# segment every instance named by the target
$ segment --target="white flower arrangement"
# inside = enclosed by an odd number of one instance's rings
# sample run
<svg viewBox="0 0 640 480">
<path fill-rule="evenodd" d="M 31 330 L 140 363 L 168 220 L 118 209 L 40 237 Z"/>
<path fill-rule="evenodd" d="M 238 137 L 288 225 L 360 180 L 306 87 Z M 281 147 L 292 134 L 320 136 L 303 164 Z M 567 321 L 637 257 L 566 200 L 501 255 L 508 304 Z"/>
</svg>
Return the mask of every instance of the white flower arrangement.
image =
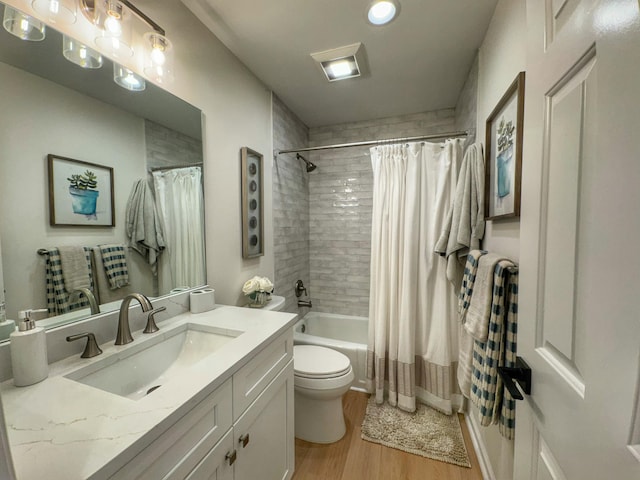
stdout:
<svg viewBox="0 0 640 480">
<path fill-rule="evenodd" d="M 244 295 L 249 296 L 253 300 L 255 300 L 259 293 L 268 294 L 273 293 L 273 284 L 270 279 L 266 277 L 255 276 L 245 282 L 242 289 Z"/>
</svg>

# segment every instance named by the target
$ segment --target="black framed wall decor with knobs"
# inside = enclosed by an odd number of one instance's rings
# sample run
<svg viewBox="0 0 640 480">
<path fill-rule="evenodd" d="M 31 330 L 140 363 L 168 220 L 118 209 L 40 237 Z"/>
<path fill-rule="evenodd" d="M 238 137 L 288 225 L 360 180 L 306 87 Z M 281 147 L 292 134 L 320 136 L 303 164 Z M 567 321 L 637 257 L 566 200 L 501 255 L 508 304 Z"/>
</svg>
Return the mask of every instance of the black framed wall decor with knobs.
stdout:
<svg viewBox="0 0 640 480">
<path fill-rule="evenodd" d="M 263 155 L 247 147 L 243 147 L 241 151 L 242 213 L 242 258 L 251 258 L 264 255 L 264 219 L 263 196 L 264 185 L 263 180 Z"/>
</svg>

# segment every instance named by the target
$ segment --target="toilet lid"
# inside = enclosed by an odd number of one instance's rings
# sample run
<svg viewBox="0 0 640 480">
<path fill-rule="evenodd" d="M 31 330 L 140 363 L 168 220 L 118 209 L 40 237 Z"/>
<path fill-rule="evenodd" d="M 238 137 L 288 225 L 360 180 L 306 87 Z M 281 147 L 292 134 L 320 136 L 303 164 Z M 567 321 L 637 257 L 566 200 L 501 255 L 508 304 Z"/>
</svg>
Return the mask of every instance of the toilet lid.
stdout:
<svg viewBox="0 0 640 480">
<path fill-rule="evenodd" d="M 294 348 L 294 370 L 296 376 L 308 378 L 331 378 L 341 376 L 347 373 L 351 367 L 349 358 L 345 355 L 335 350 L 325 347 L 310 345 L 296 345 Z"/>
</svg>

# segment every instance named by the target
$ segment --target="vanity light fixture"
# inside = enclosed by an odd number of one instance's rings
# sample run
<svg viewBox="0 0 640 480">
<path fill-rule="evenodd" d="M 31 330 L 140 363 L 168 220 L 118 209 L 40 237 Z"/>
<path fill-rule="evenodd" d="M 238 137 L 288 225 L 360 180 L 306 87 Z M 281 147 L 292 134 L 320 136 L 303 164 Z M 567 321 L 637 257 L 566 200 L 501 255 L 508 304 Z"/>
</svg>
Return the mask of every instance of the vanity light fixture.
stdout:
<svg viewBox="0 0 640 480">
<path fill-rule="evenodd" d="M 101 67 L 103 63 L 103 58 L 101 54 L 78 41 L 63 34 L 63 54 L 66 59 L 78 65 L 83 68 L 90 69 L 96 69 Z"/>
<path fill-rule="evenodd" d="M 3 19 L 3 26 L 7 32 L 23 40 L 32 41 L 42 41 L 45 37 L 45 24 L 42 22 L 26 14 L 7 5 L 5 7 Z"/>
<path fill-rule="evenodd" d="M 76 0 L 32 0 L 32 8 L 41 15 L 45 22 L 56 24 L 72 24 L 76 22 Z"/>
<path fill-rule="evenodd" d="M 367 19 L 370 24 L 377 26 L 386 25 L 396 18 L 399 12 L 400 6 L 397 0 L 374 0 L 369 6 L 367 10 Z"/>
<path fill-rule="evenodd" d="M 170 83 L 173 79 L 173 47 L 170 41 L 163 35 L 155 31 L 145 33 L 144 38 L 146 43 L 145 48 L 146 54 L 144 72 L 150 80 L 154 81 L 159 84 Z"/>
<path fill-rule="evenodd" d="M 357 43 L 351 45 L 321 52 L 313 53 L 310 55 L 318 64 L 330 82 L 352 78 L 361 76 L 361 65 L 364 63 L 359 59 L 362 54 L 362 43 Z"/>
<path fill-rule="evenodd" d="M 109 55 L 115 58 L 124 58 L 131 57 L 134 53 L 134 44 L 137 48 L 141 40 L 144 53 L 144 72 L 149 79 L 159 84 L 166 84 L 173 81 L 173 48 L 163 29 L 128 0 L 79 0 L 83 14 L 101 30 L 95 40 L 97 45 Z M 147 31 L 140 40 L 139 32 L 145 31 L 137 24 L 143 22 Z M 134 41 L 134 31 L 136 36 Z"/>
<path fill-rule="evenodd" d="M 131 13 L 123 3 L 117 0 L 96 0 L 94 7 L 94 23 L 98 26 L 99 30 L 95 40 L 96 44 L 109 55 L 118 58 L 125 58 L 133 56 L 134 50 L 133 51 L 132 40 L 133 32 L 131 20 Z"/>
<path fill-rule="evenodd" d="M 114 62 L 114 79 L 115 83 L 124 88 L 131 91 L 143 91 L 146 87 L 145 80 L 131 70 Z"/>
</svg>

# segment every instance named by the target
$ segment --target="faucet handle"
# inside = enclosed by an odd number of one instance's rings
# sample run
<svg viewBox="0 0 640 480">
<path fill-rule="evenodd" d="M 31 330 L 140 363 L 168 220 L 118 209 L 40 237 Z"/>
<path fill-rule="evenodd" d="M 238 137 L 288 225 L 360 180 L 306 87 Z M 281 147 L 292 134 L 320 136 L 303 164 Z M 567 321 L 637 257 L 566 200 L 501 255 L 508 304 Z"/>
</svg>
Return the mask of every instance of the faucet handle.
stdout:
<svg viewBox="0 0 640 480">
<path fill-rule="evenodd" d="M 82 354 L 81 353 L 81 358 L 89 358 L 94 357 L 101 354 L 103 352 L 98 345 L 94 334 L 89 332 L 68 336 L 66 338 L 67 342 L 74 341 L 83 338 L 87 337 L 87 342 L 84 350 Z"/>
<path fill-rule="evenodd" d="M 163 307 L 156 308 L 148 312 L 147 323 L 146 327 L 142 332 L 146 334 L 149 333 L 153 333 L 159 331 L 159 326 L 158 328 L 155 322 L 154 317 L 155 314 L 166 310 L 166 306 L 161 306 Z"/>
</svg>

